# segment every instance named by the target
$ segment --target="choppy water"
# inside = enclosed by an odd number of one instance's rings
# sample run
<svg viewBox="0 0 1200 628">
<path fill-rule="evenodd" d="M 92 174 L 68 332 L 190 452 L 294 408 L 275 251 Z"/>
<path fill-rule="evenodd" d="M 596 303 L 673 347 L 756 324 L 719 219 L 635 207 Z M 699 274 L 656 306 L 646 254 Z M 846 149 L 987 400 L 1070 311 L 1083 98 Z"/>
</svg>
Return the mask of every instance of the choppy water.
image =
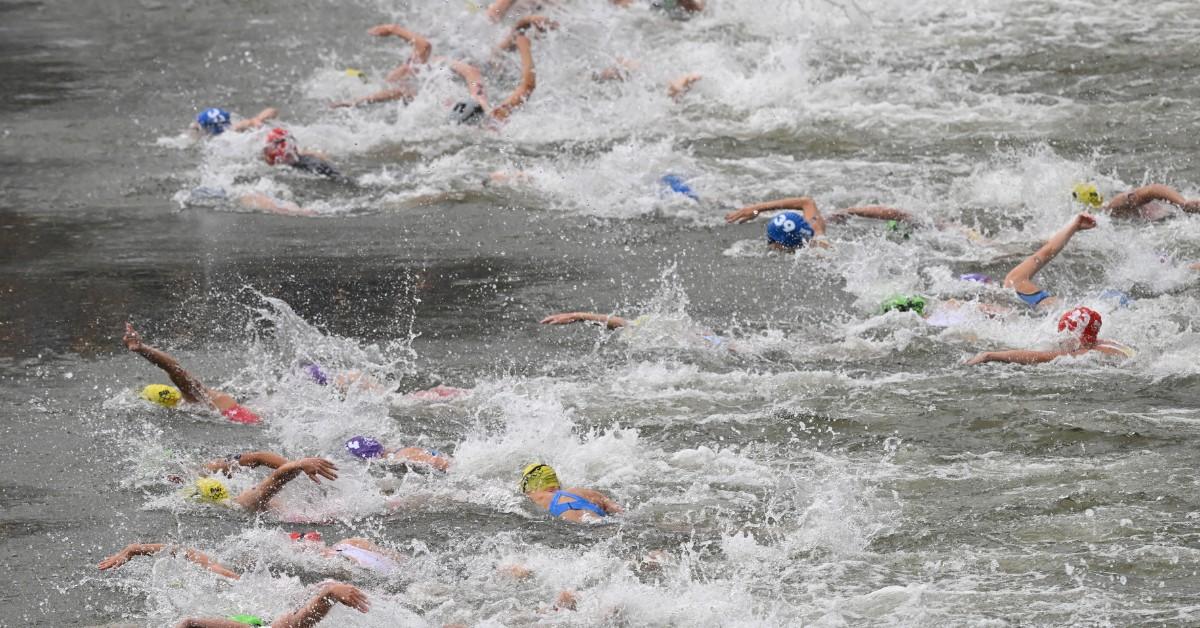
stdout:
<svg viewBox="0 0 1200 628">
<path fill-rule="evenodd" d="M 1070 184 L 1095 179 L 1109 191 L 1158 180 L 1198 195 L 1193 101 L 1200 95 L 1200 6 L 1192 2 L 981 1 L 716 1 L 702 17 L 676 22 L 643 7 L 621 12 L 598 0 L 550 9 L 563 30 L 533 42 L 539 87 L 526 107 L 498 134 L 448 124 L 443 105 L 463 92 L 445 71 L 428 72 L 412 105 L 333 113 L 325 103 L 372 89 L 341 71 L 351 65 L 379 78 L 408 51 L 364 35 L 370 24 L 396 20 L 430 36 L 438 53 L 485 59 L 502 33 L 465 2 L 18 2 L 0 1 L 0 382 L 2 425 L 0 548 L 13 584 L 0 593 L 0 625 L 167 625 L 185 615 L 280 614 L 328 576 L 362 584 L 374 603 L 370 615 L 336 610 L 330 625 L 1065 625 L 1198 624 L 1196 436 L 1200 419 L 1196 278 L 1184 264 L 1200 258 L 1200 220 L 1191 217 L 1150 226 L 1112 223 L 1081 234 L 1040 278 L 1052 292 L 1105 313 L 1105 334 L 1138 347 L 1132 362 L 966 369 L 959 361 L 976 350 L 1052 342 L 1053 319 L 1021 316 L 932 329 L 913 315 L 875 315 L 878 300 L 898 291 L 1005 302 L 1005 292 L 955 280 L 964 271 L 1002 275 L 1071 215 Z M 336 457 L 343 477 L 319 490 L 300 480 L 283 494 L 292 518 L 321 518 L 326 539 L 362 535 L 411 555 L 403 573 L 385 579 L 295 552 L 276 531 L 314 527 L 199 508 L 161 478 L 248 446 Z M 827 209 L 876 201 L 975 226 L 994 241 L 987 247 L 932 229 L 896 242 L 865 221 L 833 227 L 834 250 L 779 257 L 760 250 L 762 224 L 724 226 L 724 211 L 744 203 L 806 193 Z M 121 323 L 128 318 L 210 383 L 236 392 L 268 419 L 261 430 L 145 407 L 134 391 L 162 376 L 120 347 Z M 303 144 L 329 152 L 356 184 L 336 187 L 260 165 L 260 134 L 194 144 L 179 134 L 198 109 L 221 104 L 247 115 L 272 103 Z M 515 489 L 520 466 L 537 458 L 553 464 L 567 483 L 604 489 L 629 511 L 610 526 L 566 526 L 534 512 Z M 404 392 L 440 383 L 473 389 L 469 396 L 435 403 L 366 392 L 339 399 L 305 382 L 292 365 L 308 359 L 368 371 Z M 354 432 L 450 451 L 457 463 L 445 478 L 365 468 L 338 452 Z M 112 574 L 94 569 L 102 557 L 133 541 L 185 541 L 248 573 L 234 584 L 170 558 L 144 559 Z M 198 185 L 270 192 L 318 211 L 318 218 L 263 216 L 188 198 Z M 577 308 L 649 318 L 621 333 L 537 325 L 544 314 Z M 587 76 L 621 56 L 642 62 L 629 82 L 596 86 Z M 705 75 L 680 105 L 665 96 L 664 81 L 691 70 Z M 686 176 L 702 202 L 664 195 L 657 179 L 668 171 Z M 493 100 L 516 82 L 516 68 L 506 60 L 488 76 Z M 484 187 L 479 182 L 492 170 L 524 170 L 526 183 Z M 546 611 L 559 589 L 578 591 L 578 611 Z M 495 571 L 508 562 L 527 565 L 535 576 L 520 583 Z M 1115 287 L 1138 298 L 1128 309 L 1097 297 Z M 641 562 L 656 549 L 670 557 L 659 569 Z M 716 350 L 700 337 L 713 330 L 729 340 Z"/>
</svg>

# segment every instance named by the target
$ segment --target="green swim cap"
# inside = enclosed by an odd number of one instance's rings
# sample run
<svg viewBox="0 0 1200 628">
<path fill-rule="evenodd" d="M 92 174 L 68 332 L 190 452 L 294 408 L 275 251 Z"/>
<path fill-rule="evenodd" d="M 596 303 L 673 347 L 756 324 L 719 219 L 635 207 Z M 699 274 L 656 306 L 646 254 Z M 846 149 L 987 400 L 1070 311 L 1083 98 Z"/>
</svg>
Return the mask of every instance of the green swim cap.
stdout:
<svg viewBox="0 0 1200 628">
<path fill-rule="evenodd" d="M 227 617 L 228 620 L 252 626 L 266 626 L 267 624 L 264 620 L 257 616 L 248 614 L 240 614 Z"/>
<path fill-rule="evenodd" d="M 917 295 L 907 296 L 902 296 L 898 295 L 890 298 L 881 303 L 881 313 L 886 313 L 895 310 L 902 312 L 913 311 L 923 316 L 926 305 L 926 300 L 922 297 Z"/>
<path fill-rule="evenodd" d="M 907 222 L 904 222 L 896 220 L 889 220 L 885 222 L 885 231 L 887 231 L 890 238 L 893 237 L 906 240 L 911 236 L 911 229 Z"/>
</svg>

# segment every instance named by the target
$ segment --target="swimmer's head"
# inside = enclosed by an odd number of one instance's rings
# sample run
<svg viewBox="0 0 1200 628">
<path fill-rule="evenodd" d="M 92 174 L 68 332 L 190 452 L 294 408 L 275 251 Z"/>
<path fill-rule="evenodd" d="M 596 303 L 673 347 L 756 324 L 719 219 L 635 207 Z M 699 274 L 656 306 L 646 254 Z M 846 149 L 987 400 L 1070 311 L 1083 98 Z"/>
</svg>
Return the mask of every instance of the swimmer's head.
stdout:
<svg viewBox="0 0 1200 628">
<path fill-rule="evenodd" d="M 219 108 L 210 108 L 197 115 L 196 120 L 196 124 L 204 131 L 211 135 L 218 135 L 224 132 L 231 124 L 231 116 L 229 112 Z"/>
<path fill-rule="evenodd" d="M 792 211 L 786 211 L 777 215 L 767 222 L 766 231 L 768 243 L 772 243 L 788 249 L 800 248 L 813 237 L 815 232 L 811 226 L 804 218 L 802 214 Z"/>
<path fill-rule="evenodd" d="M 1088 183 L 1081 183 L 1074 186 L 1072 190 L 1072 195 L 1075 200 L 1095 208 L 1101 207 L 1104 201 L 1103 197 L 1099 192 L 1096 185 Z"/>
<path fill-rule="evenodd" d="M 293 541 L 321 542 L 323 538 L 320 532 L 316 531 L 309 531 L 305 532 L 290 532 L 288 536 Z"/>
<path fill-rule="evenodd" d="M 265 145 L 263 149 L 264 160 L 270 165 L 276 165 L 277 163 L 290 164 L 299 159 L 299 151 L 294 137 L 285 129 L 276 127 L 270 130 L 265 139 Z"/>
<path fill-rule="evenodd" d="M 145 386 L 140 394 L 142 398 L 168 408 L 174 407 L 181 401 L 182 397 L 179 389 L 172 386 L 157 384 L 153 384 Z"/>
<path fill-rule="evenodd" d="M 354 68 L 346 68 L 344 73 L 348 76 L 360 79 L 364 83 L 368 81 L 367 75 L 362 70 Z"/>
<path fill-rule="evenodd" d="M 380 442 L 372 438 L 364 436 L 358 435 L 351 438 L 345 442 L 345 448 L 353 456 L 364 459 L 375 458 L 382 456 L 384 452 L 384 448 Z"/>
<path fill-rule="evenodd" d="M 1078 307 L 1063 314 L 1058 323 L 1058 331 L 1067 332 L 1075 336 L 1083 345 L 1094 345 L 1098 340 L 1098 334 L 1102 324 L 1102 317 L 1098 312 L 1086 307 Z"/>
<path fill-rule="evenodd" d="M 968 273 L 960 275 L 959 279 L 963 281 L 976 282 L 976 283 L 989 284 L 993 281 L 990 276 L 982 273 Z"/>
<path fill-rule="evenodd" d="M 222 503 L 230 497 L 227 489 L 223 483 L 216 479 L 208 477 L 204 477 L 196 480 L 194 485 L 196 497 L 202 501 L 213 503 Z"/>
<path fill-rule="evenodd" d="M 559 481 L 553 469 L 549 466 L 542 463 L 533 463 L 526 466 L 522 472 L 522 478 L 520 484 L 521 492 L 526 493 L 544 490 L 552 490 L 556 489 L 560 486 Z"/>
<path fill-rule="evenodd" d="M 464 100 L 454 104 L 451 110 L 449 117 L 451 121 L 460 124 L 475 124 L 482 122 L 485 112 L 483 107 L 477 102 L 469 100 Z"/>
<path fill-rule="evenodd" d="M 924 316 L 924 310 L 927 304 L 925 299 L 918 295 L 910 295 L 904 296 L 898 295 L 890 298 L 881 303 L 881 312 L 885 314 L 893 310 L 901 312 L 913 311 L 920 315 Z"/>
<path fill-rule="evenodd" d="M 700 201 L 699 197 L 681 176 L 674 174 L 665 174 L 660 179 L 660 183 L 667 187 L 670 191 L 687 197 L 695 201 Z"/>
<path fill-rule="evenodd" d="M 303 371 L 311 380 L 319 385 L 324 386 L 328 385 L 328 377 L 325 371 L 317 363 L 309 362 L 304 362 L 300 364 Z"/>
</svg>

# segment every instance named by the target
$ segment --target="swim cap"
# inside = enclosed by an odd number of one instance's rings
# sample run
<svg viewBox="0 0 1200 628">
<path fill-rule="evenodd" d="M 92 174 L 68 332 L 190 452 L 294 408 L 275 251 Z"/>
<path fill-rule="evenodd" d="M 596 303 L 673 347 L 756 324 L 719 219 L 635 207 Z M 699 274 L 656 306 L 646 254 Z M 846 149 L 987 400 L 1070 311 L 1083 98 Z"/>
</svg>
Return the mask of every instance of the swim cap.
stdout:
<svg viewBox="0 0 1200 628">
<path fill-rule="evenodd" d="M 1082 344 L 1088 345 L 1095 344 L 1098 339 L 1098 333 L 1102 324 L 1102 316 L 1097 312 L 1087 307 L 1078 307 L 1063 314 L 1058 323 L 1058 332 L 1067 331 L 1076 335 Z"/>
<path fill-rule="evenodd" d="M 520 484 L 521 492 L 526 493 L 534 491 L 555 489 L 559 487 L 559 481 L 554 471 L 550 466 L 540 463 L 532 463 L 524 468 L 522 472 L 522 478 Z"/>
<path fill-rule="evenodd" d="M 679 175 L 673 174 L 665 174 L 660 179 L 660 183 L 666 186 L 673 192 L 687 197 L 695 201 L 700 201 L 699 197 Z"/>
<path fill-rule="evenodd" d="M 207 477 L 196 479 L 195 485 L 196 495 L 202 501 L 213 503 L 219 503 L 229 499 L 228 491 L 223 483 L 213 478 Z"/>
<path fill-rule="evenodd" d="M 959 279 L 963 281 L 967 281 L 987 284 L 993 281 L 991 277 L 982 273 L 968 273 L 960 275 Z"/>
<path fill-rule="evenodd" d="M 310 362 L 302 363 L 302 369 L 309 377 L 313 381 L 319 385 L 324 386 L 328 384 L 328 379 L 327 375 L 318 364 Z"/>
<path fill-rule="evenodd" d="M 881 313 L 887 313 L 894 310 L 902 312 L 914 311 L 920 315 L 924 315 L 924 309 L 926 305 L 925 299 L 920 296 L 914 295 L 912 296 L 895 296 L 888 299 L 881 303 Z"/>
<path fill-rule="evenodd" d="M 911 229 L 907 222 L 895 220 L 887 220 L 885 223 L 885 230 L 888 234 L 890 236 L 894 235 L 905 240 L 909 239 L 911 233 Z"/>
<path fill-rule="evenodd" d="M 252 626 L 266 626 L 267 624 L 264 620 L 257 616 L 248 614 L 240 614 L 227 617 L 228 620 Z"/>
<path fill-rule="evenodd" d="M 345 74 L 349 76 L 358 78 L 365 83 L 368 80 L 366 74 L 361 70 L 354 68 L 345 68 Z"/>
<path fill-rule="evenodd" d="M 476 123 L 481 121 L 485 112 L 483 107 L 478 102 L 465 100 L 454 103 L 449 117 L 451 121 L 461 124 Z"/>
<path fill-rule="evenodd" d="M 1094 184 L 1088 184 L 1082 183 L 1074 186 L 1072 193 L 1073 198 L 1083 203 L 1095 208 L 1101 207 L 1103 203 L 1103 198 Z"/>
<path fill-rule="evenodd" d="M 797 248 L 801 247 L 814 236 L 814 230 L 801 214 L 793 211 L 786 211 L 771 219 L 768 223 L 766 229 L 768 241 L 776 243 L 788 248 Z"/>
<path fill-rule="evenodd" d="M 231 124 L 231 116 L 229 112 L 219 108 L 210 108 L 197 115 L 196 122 L 202 129 L 212 135 L 219 135 Z"/>
<path fill-rule="evenodd" d="M 345 446 L 348 452 L 352 455 L 363 459 L 374 458 L 382 456 L 384 452 L 384 448 L 380 442 L 372 438 L 358 435 L 346 441 Z"/>
<path fill-rule="evenodd" d="M 289 538 L 293 541 L 308 541 L 317 542 L 322 541 L 323 538 L 319 531 L 309 531 L 307 532 L 289 532 Z"/>
<path fill-rule="evenodd" d="M 270 130 L 265 139 L 266 145 L 263 150 L 264 159 L 270 165 L 274 165 L 278 162 L 287 163 L 294 160 L 299 156 L 294 137 L 285 129 L 276 127 Z"/>
<path fill-rule="evenodd" d="M 180 391 L 176 387 L 159 384 L 152 384 L 144 387 L 141 393 L 142 398 L 168 408 L 176 406 L 182 399 Z"/>
</svg>

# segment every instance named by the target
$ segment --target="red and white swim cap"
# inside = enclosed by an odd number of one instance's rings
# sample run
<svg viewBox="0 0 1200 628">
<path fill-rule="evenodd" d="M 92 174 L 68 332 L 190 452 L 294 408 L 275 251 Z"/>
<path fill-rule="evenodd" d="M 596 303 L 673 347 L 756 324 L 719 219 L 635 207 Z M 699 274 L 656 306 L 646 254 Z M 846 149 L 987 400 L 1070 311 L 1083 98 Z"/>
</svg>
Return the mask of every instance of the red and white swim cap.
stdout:
<svg viewBox="0 0 1200 628">
<path fill-rule="evenodd" d="M 1102 317 L 1098 312 L 1086 307 L 1078 307 L 1063 314 L 1058 323 L 1059 332 L 1067 331 L 1077 336 L 1081 343 L 1088 345 L 1095 344 L 1098 339 L 1098 334 L 1102 324 Z"/>
<path fill-rule="evenodd" d="M 289 154 L 294 155 L 298 153 L 294 139 L 288 131 L 282 128 L 275 127 L 271 130 L 266 137 L 266 145 L 263 150 L 263 155 L 266 162 L 270 165 L 274 165 L 281 162 L 285 164 L 289 162 L 288 158 Z"/>
</svg>

